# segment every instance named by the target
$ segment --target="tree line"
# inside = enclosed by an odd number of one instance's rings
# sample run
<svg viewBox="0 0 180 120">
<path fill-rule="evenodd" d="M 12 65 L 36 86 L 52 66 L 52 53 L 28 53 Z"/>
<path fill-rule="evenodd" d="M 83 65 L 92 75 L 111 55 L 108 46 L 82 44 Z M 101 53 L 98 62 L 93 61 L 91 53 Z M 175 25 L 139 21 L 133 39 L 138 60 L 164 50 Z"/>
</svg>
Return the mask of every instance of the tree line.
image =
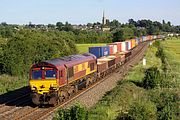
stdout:
<svg viewBox="0 0 180 120">
<path fill-rule="evenodd" d="M 16 33 L 14 33 L 12 37 L 7 39 L 7 41 L 3 44 L 1 44 L 0 60 L 1 74 L 4 73 L 12 75 L 16 75 L 20 76 L 27 75 L 29 71 L 30 66 L 34 63 L 45 60 L 53 58 L 57 58 L 61 56 L 66 56 L 72 54 L 76 54 L 77 50 L 74 42 L 74 38 L 72 37 L 70 33 L 64 32 L 57 32 L 59 33 L 53 32 L 49 32 L 41 31 L 35 30 L 37 31 L 29 30 L 21 30 Z"/>
<path fill-rule="evenodd" d="M 133 38 L 138 37 L 145 35 L 156 35 L 170 33 L 180 33 L 180 26 L 173 26 L 170 21 L 166 22 L 163 19 L 162 23 L 161 23 L 157 21 L 146 20 L 142 20 L 134 21 L 133 19 L 129 19 L 128 22 L 129 23 L 123 24 L 119 23 L 117 20 L 113 20 L 113 21 L 109 23 L 110 28 L 113 33 L 113 40 L 114 42 L 119 41 L 124 41 L 124 40 Z M 119 27 L 116 27 L 117 26 Z"/>
<path fill-rule="evenodd" d="M 96 26 L 102 27 L 101 23 L 88 23 L 86 28 L 93 28 L 91 29 L 87 29 L 83 30 L 79 29 L 75 29 L 72 24 L 68 23 L 57 22 L 56 25 L 50 24 L 47 25 L 47 29 L 41 29 L 38 27 L 31 27 L 34 25 L 24 25 L 26 26 L 8 24 L 4 22 L 0 24 L 0 66 L 1 68 L 0 73 L 7 73 L 11 75 L 23 75 L 28 73 L 28 69 L 31 64 L 44 60 L 72 54 L 77 54 L 78 52 L 76 48 L 76 43 L 80 44 L 87 43 L 108 43 L 118 41 L 124 41 L 124 40 L 149 34 L 153 34 L 155 35 L 160 34 L 163 32 L 175 32 L 180 33 L 180 27 L 171 25 L 171 23 L 163 21 L 162 23 L 156 21 L 146 20 L 141 20 L 135 21 L 131 19 L 125 24 L 121 24 L 118 20 L 114 20 L 106 24 L 110 27 L 110 31 L 105 31 L 105 32 L 95 29 Z"/>
</svg>

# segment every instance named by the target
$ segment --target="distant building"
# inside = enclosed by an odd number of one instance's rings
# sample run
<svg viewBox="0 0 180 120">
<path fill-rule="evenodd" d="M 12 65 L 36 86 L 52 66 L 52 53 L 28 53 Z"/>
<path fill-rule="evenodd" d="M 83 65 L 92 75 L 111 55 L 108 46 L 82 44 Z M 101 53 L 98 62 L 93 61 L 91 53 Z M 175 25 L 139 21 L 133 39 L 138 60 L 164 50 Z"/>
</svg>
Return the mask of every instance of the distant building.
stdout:
<svg viewBox="0 0 180 120">
<path fill-rule="evenodd" d="M 108 25 L 109 23 L 109 18 L 108 20 L 105 16 L 105 12 L 103 11 L 102 26 L 102 31 L 109 31 L 110 29 Z"/>
</svg>

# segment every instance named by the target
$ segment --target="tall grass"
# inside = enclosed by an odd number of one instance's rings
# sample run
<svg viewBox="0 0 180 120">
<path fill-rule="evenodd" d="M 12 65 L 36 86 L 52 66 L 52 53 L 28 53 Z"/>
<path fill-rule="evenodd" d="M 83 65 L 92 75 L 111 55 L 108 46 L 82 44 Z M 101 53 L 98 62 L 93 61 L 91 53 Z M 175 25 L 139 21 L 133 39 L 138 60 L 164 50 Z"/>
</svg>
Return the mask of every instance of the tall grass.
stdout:
<svg viewBox="0 0 180 120">
<path fill-rule="evenodd" d="M 179 85 L 180 83 L 180 39 L 174 38 L 171 40 L 169 40 L 162 42 L 162 44 L 164 48 L 167 59 L 170 69 L 169 75 L 170 74 L 171 74 L 176 78 L 172 78 L 172 80 L 176 80 L 174 81 L 178 83 L 175 84 Z"/>
<path fill-rule="evenodd" d="M 157 67 L 163 74 L 162 66 L 162 62 L 160 58 L 156 57 L 157 48 L 155 46 L 151 46 L 146 53 L 145 57 L 147 61 L 147 65 L 145 66 L 144 67 L 141 60 L 125 77 L 123 81 L 120 81 L 118 85 L 112 90 L 106 93 L 104 97 L 92 108 L 90 109 L 89 118 L 91 120 L 95 120 L 93 119 L 100 120 L 112 120 L 117 119 L 117 120 L 121 119 L 122 116 L 126 116 L 123 118 L 129 118 L 127 117 L 139 119 L 143 116 L 153 120 L 156 119 L 164 119 L 164 117 L 169 118 L 177 119 L 178 116 L 176 116 L 178 112 L 177 111 L 178 92 L 177 92 L 179 88 L 175 88 L 171 87 L 170 89 L 166 87 L 151 89 L 153 90 L 147 90 L 143 89 L 140 85 L 141 84 L 144 77 L 144 71 L 149 68 L 155 66 L 153 67 Z M 179 83 L 180 80 L 180 74 L 179 76 L 180 70 L 180 48 L 177 46 L 180 46 L 180 39 L 172 39 L 174 40 L 170 40 L 163 42 L 161 42 L 164 48 L 166 56 L 172 69 L 172 73 L 174 73 L 177 77 Z M 133 116 L 127 116 L 129 115 L 135 115 Z M 161 107 L 161 110 L 158 108 Z M 128 112 L 132 112 L 133 113 L 128 113 Z"/>
<path fill-rule="evenodd" d="M 4 75 L 0 75 L 0 95 L 7 92 L 12 91 L 14 90 L 28 85 L 28 78 L 24 77 L 11 77 L 13 76 L 2 74 Z"/>
</svg>

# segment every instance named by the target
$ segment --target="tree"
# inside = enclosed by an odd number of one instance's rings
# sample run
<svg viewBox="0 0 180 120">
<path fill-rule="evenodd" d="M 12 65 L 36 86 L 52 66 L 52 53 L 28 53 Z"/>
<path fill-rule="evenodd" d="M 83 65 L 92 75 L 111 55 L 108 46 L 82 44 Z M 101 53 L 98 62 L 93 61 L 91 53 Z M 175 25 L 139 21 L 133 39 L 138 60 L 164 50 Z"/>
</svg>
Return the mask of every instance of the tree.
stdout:
<svg viewBox="0 0 180 120">
<path fill-rule="evenodd" d="M 77 53 L 77 50 L 75 45 L 74 40 L 71 34 L 66 32 L 60 32 L 57 34 L 50 32 L 35 31 L 25 30 L 21 30 L 20 32 L 13 37 L 12 38 L 8 40 L 7 44 L 3 45 L 2 59 L 0 59 L 1 66 L 3 66 L 4 72 L 9 74 L 12 75 L 20 75 L 18 76 L 26 75 L 29 71 L 30 66 L 34 63 L 41 61 L 59 57 L 64 56 L 66 56 Z"/>
<path fill-rule="evenodd" d="M 123 35 L 123 31 L 121 30 L 118 31 L 113 34 L 113 42 L 117 42 L 124 41 L 122 37 Z"/>
<path fill-rule="evenodd" d="M 48 28 L 55 29 L 55 25 L 53 24 L 48 24 Z"/>
<path fill-rule="evenodd" d="M 129 19 L 129 21 L 128 19 L 129 25 L 137 26 L 136 20 L 135 22 L 133 19 Z"/>
<path fill-rule="evenodd" d="M 117 41 L 121 42 L 119 41 L 125 41 L 126 39 L 130 39 L 134 37 L 134 32 L 132 28 L 124 27 L 126 28 L 122 28 L 114 33 L 113 36 L 113 42 L 119 42 Z"/>
<path fill-rule="evenodd" d="M 120 24 L 118 20 L 114 20 L 110 22 L 109 25 L 111 29 L 112 32 L 114 29 L 117 29 L 121 27 L 121 22 Z"/>
<path fill-rule="evenodd" d="M 56 25 L 57 29 L 61 31 L 63 28 L 64 24 L 61 22 L 57 22 Z"/>
<path fill-rule="evenodd" d="M 65 31 L 73 31 L 73 29 L 72 25 L 67 22 L 66 22 L 63 29 Z"/>
<path fill-rule="evenodd" d="M 148 68 L 145 72 L 145 76 L 143 80 L 143 84 L 142 82 L 144 88 L 147 89 L 152 89 L 160 85 L 161 81 L 161 76 L 160 72 L 157 67 L 152 67 Z"/>
</svg>

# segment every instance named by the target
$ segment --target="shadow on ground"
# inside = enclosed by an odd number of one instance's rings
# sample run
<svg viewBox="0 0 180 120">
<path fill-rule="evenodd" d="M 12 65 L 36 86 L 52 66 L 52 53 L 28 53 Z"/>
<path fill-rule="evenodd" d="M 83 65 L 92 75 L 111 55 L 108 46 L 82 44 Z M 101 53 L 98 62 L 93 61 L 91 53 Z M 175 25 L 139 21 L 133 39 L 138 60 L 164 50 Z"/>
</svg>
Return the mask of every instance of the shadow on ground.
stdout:
<svg viewBox="0 0 180 120">
<path fill-rule="evenodd" d="M 20 106 L 18 107 L 31 106 L 31 107 L 36 106 L 32 103 L 31 99 L 30 94 L 30 88 L 27 86 L 20 88 L 13 91 L 10 91 L 6 93 L 0 95 L 0 106 L 4 104 L 8 106 Z"/>
</svg>

